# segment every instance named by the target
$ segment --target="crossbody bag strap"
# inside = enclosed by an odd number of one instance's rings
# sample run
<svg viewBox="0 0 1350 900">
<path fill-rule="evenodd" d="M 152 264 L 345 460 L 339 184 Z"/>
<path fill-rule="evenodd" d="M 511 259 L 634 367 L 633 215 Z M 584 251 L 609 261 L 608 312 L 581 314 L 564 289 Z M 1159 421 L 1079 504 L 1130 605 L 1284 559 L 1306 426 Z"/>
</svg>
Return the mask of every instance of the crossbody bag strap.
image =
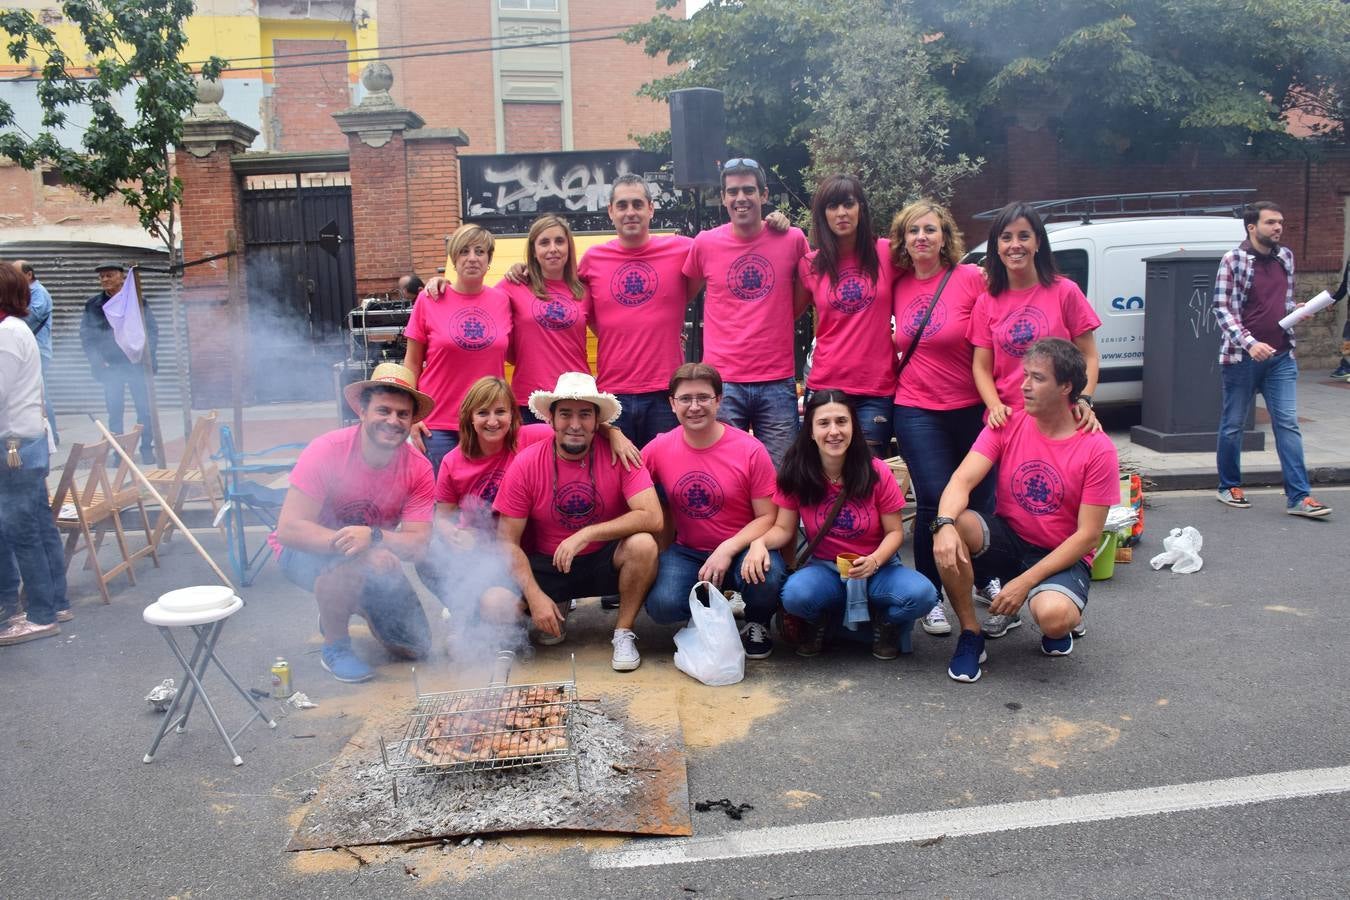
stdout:
<svg viewBox="0 0 1350 900">
<path fill-rule="evenodd" d="M 897 380 L 909 363 L 923 335 L 925 329 L 931 318 L 942 292 L 956 268 L 954 266 L 946 271 L 937 288 L 921 322 L 918 327 L 910 344 L 902 357 L 897 375 Z"/>
<path fill-rule="evenodd" d="M 800 569 L 808 563 L 818 545 L 834 524 L 845 500 L 845 493 L 841 485 L 840 493 L 827 513 L 821 528 L 817 531 L 816 535 L 809 540 L 804 550 L 797 558 L 795 569 Z"/>
</svg>

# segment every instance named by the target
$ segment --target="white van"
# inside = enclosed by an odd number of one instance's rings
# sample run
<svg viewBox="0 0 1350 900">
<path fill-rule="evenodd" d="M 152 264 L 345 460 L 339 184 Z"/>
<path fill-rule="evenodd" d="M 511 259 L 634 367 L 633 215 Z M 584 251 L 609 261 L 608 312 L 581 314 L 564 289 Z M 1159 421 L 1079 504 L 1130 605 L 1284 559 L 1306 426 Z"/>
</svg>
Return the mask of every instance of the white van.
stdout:
<svg viewBox="0 0 1350 900">
<path fill-rule="evenodd" d="M 1230 216 L 1200 216 L 1180 215 L 1108 219 L 1086 222 L 1048 222 L 1046 227 L 1055 261 L 1061 273 L 1078 283 L 1103 323 L 1095 333 L 1101 360 L 1100 379 L 1093 399 L 1100 404 L 1139 404 L 1142 398 L 1146 258 L 1183 249 L 1223 253 L 1236 247 L 1246 236 L 1241 219 Z M 987 252 L 983 242 L 966 256 L 965 262 L 979 262 Z"/>
</svg>

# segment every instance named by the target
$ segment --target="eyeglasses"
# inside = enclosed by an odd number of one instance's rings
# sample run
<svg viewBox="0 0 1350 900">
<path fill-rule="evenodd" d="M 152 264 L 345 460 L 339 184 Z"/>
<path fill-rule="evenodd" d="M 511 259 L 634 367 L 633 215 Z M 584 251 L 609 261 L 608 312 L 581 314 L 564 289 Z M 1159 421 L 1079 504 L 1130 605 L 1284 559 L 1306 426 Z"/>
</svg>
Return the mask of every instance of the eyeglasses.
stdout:
<svg viewBox="0 0 1350 900">
<path fill-rule="evenodd" d="M 693 405 L 707 406 L 718 399 L 715 395 L 707 394 L 684 394 L 672 398 L 676 404 L 683 407 L 687 407 Z"/>
<path fill-rule="evenodd" d="M 722 167 L 722 171 L 725 172 L 738 168 L 744 168 L 762 170 L 762 168 L 756 160 L 749 158 L 733 158 L 725 162 Z"/>
</svg>

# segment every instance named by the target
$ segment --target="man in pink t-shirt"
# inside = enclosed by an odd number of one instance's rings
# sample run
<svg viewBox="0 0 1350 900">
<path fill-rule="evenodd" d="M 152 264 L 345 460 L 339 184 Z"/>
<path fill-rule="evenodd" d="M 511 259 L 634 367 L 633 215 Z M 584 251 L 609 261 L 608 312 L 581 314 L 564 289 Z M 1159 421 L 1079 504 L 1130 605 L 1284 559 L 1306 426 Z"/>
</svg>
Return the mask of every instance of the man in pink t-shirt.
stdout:
<svg viewBox="0 0 1350 900">
<path fill-rule="evenodd" d="M 572 598 L 618 593 L 620 600 L 613 640 L 612 668 L 628 672 L 641 665 L 632 627 L 656 573 L 658 552 L 654 534 L 661 529 L 661 509 L 647 469 L 612 466 L 593 445 L 600 424 L 613 422 L 621 410 L 615 395 L 600 392 L 589 373 L 565 372 L 552 391 L 535 391 L 528 400 L 532 413 L 553 425 L 555 440 L 536 444 L 520 452 L 505 474 L 492 506 L 500 514 L 498 529 L 510 555 L 512 573 L 522 589 L 523 599 L 507 608 L 484 608 L 485 616 L 508 622 L 529 614 L 542 644 L 557 644 L 563 639 L 567 607 Z"/>
<path fill-rule="evenodd" d="M 320 435 L 303 451 L 290 477 L 290 484 L 273 539 L 283 571 L 296 584 L 315 593 L 322 639 L 321 665 L 341 682 L 362 682 L 374 677 L 374 670 L 354 653 L 347 629 L 353 613 L 366 619 L 374 636 L 391 652 L 403 658 L 421 658 L 430 646 L 430 628 L 421 604 L 403 572 L 403 561 L 420 561 L 430 539 L 435 487 L 429 460 L 406 442 L 411 426 L 426 417 L 435 405 L 430 397 L 418 391 L 412 371 L 393 362 L 378 365 L 370 380 L 350 384 L 343 390 L 348 403 L 359 417 L 359 424 Z"/>
<path fill-rule="evenodd" d="M 716 418 L 724 387 L 718 370 L 704 363 L 688 363 L 675 370 L 666 393 L 681 426 L 659 436 L 643 449 L 643 460 L 664 498 L 673 539 L 661 553 L 657 578 L 646 599 L 646 611 L 657 623 L 670 624 L 688 620 L 690 591 L 702 580 L 740 592 L 746 603 L 746 625 L 740 636 L 748 658 L 766 659 L 774 650 L 768 626 L 777 606 L 786 571 L 778 551 L 770 551 L 764 564 L 755 567 L 745 559 L 750 543 L 772 527 L 777 511 L 773 500 L 776 478 L 773 464 L 762 444 L 738 429 L 730 428 Z"/>
<path fill-rule="evenodd" d="M 704 307 L 703 361 L 715 367 L 725 379 L 725 393 L 719 414 L 724 422 L 753 433 L 767 448 L 776 466 L 780 465 L 798 427 L 793 340 L 795 282 L 799 260 L 809 251 L 805 235 L 795 227 L 781 233 L 765 226 L 761 208 L 768 197 L 763 169 L 752 159 L 732 159 L 723 166 L 721 176 L 723 202 L 731 222 L 697 235 L 683 269 L 693 294 L 707 285 Z"/>
<path fill-rule="evenodd" d="M 991 615 L 1007 617 L 997 635 L 1014 626 L 1024 602 L 1043 635 L 1040 646 L 1047 656 L 1064 656 L 1072 652 L 1074 637 L 1083 635 L 1082 616 L 1088 597 L 1091 560 L 1100 540 L 1109 506 L 1119 502 L 1118 458 L 1114 445 L 1104 433 L 1080 431 L 1073 409 L 1087 381 L 1085 357 L 1071 342 L 1054 337 L 1034 343 L 1023 356 L 1022 409 L 1016 412 L 1001 429 L 985 428 L 945 489 L 932 524 L 934 555 L 947 597 L 951 600 L 961 624 L 961 634 L 948 671 L 953 680 L 973 682 L 981 677 L 985 636 L 979 632 L 971 596 L 974 579 L 1000 578 L 1003 586 L 991 601 Z M 987 517 L 967 507 L 970 492 L 997 465 L 996 513 Z"/>
</svg>

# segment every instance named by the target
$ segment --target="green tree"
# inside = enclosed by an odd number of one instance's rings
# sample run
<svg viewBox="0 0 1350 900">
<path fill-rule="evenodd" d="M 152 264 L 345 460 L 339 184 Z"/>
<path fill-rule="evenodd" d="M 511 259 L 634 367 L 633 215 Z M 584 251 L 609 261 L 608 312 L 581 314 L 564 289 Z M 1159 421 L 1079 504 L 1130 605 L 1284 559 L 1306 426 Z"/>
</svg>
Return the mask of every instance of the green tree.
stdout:
<svg viewBox="0 0 1350 900">
<path fill-rule="evenodd" d="M 72 59 L 73 48 L 60 48 L 52 30 L 38 21 L 27 8 L 0 12 L 0 26 L 9 34 L 8 55 L 16 62 L 38 66 L 37 99 L 42 110 L 41 129 L 33 135 L 17 127 L 12 106 L 0 100 L 0 153 L 28 169 L 45 164 L 60 170 L 63 179 L 100 202 L 115 195 L 137 212 L 142 227 L 163 241 L 176 261 L 175 217 L 182 190 L 181 180 L 171 175 L 169 163 L 173 145 L 181 138 L 183 116 L 195 103 L 195 86 L 191 70 L 180 59 L 187 39 L 182 24 L 193 12 L 192 0 L 65 0 L 60 7 L 65 20 L 77 25 L 91 64 Z M 76 109 L 90 118 L 76 148 L 62 142 L 61 136 Z M 127 90 L 134 96 L 135 117 L 123 118 L 118 103 Z M 204 77 L 216 78 L 226 62 L 214 57 L 200 68 Z"/>
<path fill-rule="evenodd" d="M 949 202 L 957 180 L 977 173 L 983 161 L 950 151 L 948 136 L 952 110 L 943 91 L 931 80 L 920 34 L 889 13 L 882 0 L 854 0 L 845 16 L 848 24 L 833 45 L 829 69 L 815 81 L 807 106 L 811 109 L 806 145 L 812 160 L 805 174 L 808 187 L 834 172 L 855 173 L 867 187 L 871 206 L 880 232 L 884 233 L 892 215 L 907 203 L 924 196 Z"/>
<path fill-rule="evenodd" d="M 1231 150 L 1253 145 L 1278 152 L 1298 143 L 1288 128 L 1293 118 L 1316 135 L 1346 140 L 1344 96 L 1350 67 L 1350 7 L 1341 0 L 1266 0 L 1256 3 L 1227 0 L 913 0 L 911 9 L 925 34 L 932 72 L 974 130 L 996 128 L 1007 114 L 1048 113 L 1067 145 L 1088 153 L 1159 154 L 1185 141 L 1221 145 Z"/>
</svg>

